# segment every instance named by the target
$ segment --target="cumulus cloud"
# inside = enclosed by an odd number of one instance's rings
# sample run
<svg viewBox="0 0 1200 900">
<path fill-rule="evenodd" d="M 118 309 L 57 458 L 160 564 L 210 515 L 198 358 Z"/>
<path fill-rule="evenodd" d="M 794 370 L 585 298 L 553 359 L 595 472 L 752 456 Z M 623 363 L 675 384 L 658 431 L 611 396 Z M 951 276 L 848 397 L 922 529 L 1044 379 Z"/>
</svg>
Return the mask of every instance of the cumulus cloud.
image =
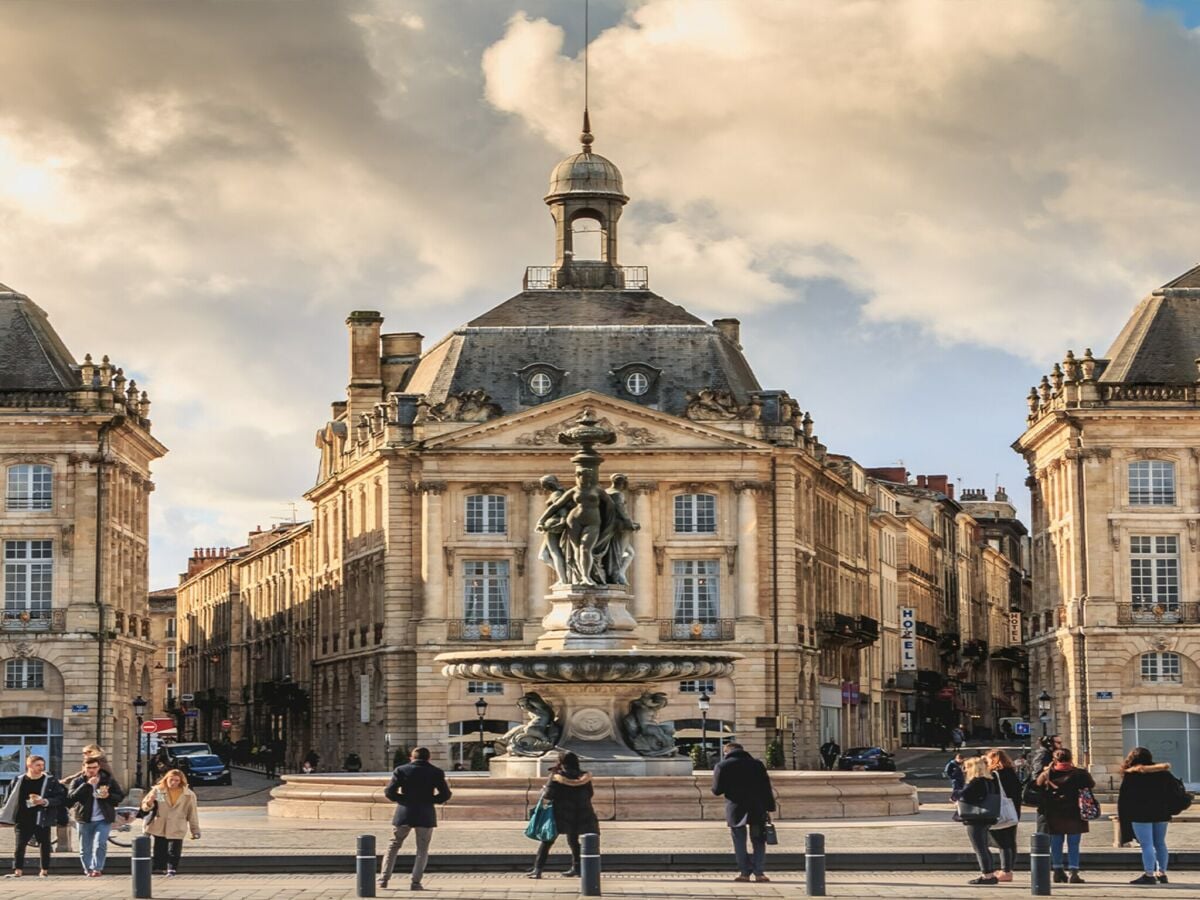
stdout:
<svg viewBox="0 0 1200 900">
<path fill-rule="evenodd" d="M 666 219 L 638 228 L 635 214 L 625 236 L 686 265 L 652 269 L 657 287 L 705 308 L 753 310 L 795 298 L 777 286 L 793 277 L 838 278 L 865 297 L 868 318 L 916 322 L 946 340 L 971 341 L 1037 357 L 1060 353 L 1065 341 L 1082 336 L 1096 313 L 1119 318 L 1135 298 L 1192 263 L 1197 252 L 1190 225 L 1200 211 L 1200 173 L 1195 164 L 1200 43 L 1171 19 L 1128 1 L 1082 4 L 1068 0 L 1017 0 L 1001 4 L 964 4 L 947 0 L 860 0 L 850 3 L 645 0 L 591 42 L 591 102 L 599 150 L 617 160 L 626 174 L 627 191 L 665 211 Z M 483 58 L 489 100 L 565 151 L 574 145 L 582 59 L 561 53 L 562 30 L 543 19 L 518 14 Z M 718 210 L 720 236 L 693 227 L 696 209 Z"/>
</svg>

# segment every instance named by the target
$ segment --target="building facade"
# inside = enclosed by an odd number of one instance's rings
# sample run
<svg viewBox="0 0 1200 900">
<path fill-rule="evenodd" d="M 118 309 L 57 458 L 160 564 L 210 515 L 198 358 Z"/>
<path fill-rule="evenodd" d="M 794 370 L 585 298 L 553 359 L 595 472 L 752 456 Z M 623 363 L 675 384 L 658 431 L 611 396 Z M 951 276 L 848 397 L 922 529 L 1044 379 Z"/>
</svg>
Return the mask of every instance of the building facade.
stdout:
<svg viewBox="0 0 1200 900">
<path fill-rule="evenodd" d="M 1104 357 L 1069 352 L 1030 393 L 1026 429 L 1013 446 L 1029 464 L 1032 518 L 1033 611 L 1029 629 L 1031 693 L 1049 695 L 1048 730 L 1063 733 L 1065 742 L 1099 775 L 1115 773 L 1126 750 L 1144 745 L 1194 788 L 1200 781 L 1200 567 L 1197 563 L 1200 513 L 1200 414 L 1196 413 L 1200 350 L 1200 266 L 1145 297 Z"/>
<path fill-rule="evenodd" d="M 158 721 L 162 737 L 170 737 L 170 728 L 166 726 L 167 720 L 172 720 L 177 707 L 178 687 L 178 661 L 177 592 L 174 587 L 150 592 L 149 599 L 150 637 L 155 646 L 155 657 L 151 672 L 151 692 L 144 697 L 148 702 L 145 715 Z"/>
<path fill-rule="evenodd" d="M 151 434 L 148 397 L 105 356 L 98 365 L 88 356 L 78 363 L 52 328 L 44 311 L 24 295 L 0 284 L 0 463 L 5 499 L 0 511 L 0 537 L 4 551 L 4 604 L 0 625 L 0 661 L 4 677 L 0 698 L 0 780 L 23 771 L 23 757 L 33 751 L 47 757 L 52 772 L 75 771 L 83 746 L 96 742 L 108 750 L 119 778 L 129 780 L 134 768 L 138 732 L 132 700 L 149 696 L 156 649 L 151 632 L 147 582 L 150 465 L 167 451 Z"/>
</svg>

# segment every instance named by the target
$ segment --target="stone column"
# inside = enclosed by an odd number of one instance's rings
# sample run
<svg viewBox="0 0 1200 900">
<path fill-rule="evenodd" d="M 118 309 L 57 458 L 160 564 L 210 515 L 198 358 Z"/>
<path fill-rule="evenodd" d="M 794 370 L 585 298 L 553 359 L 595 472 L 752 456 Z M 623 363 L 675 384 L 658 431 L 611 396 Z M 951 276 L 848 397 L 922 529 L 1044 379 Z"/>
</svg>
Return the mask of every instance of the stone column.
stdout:
<svg viewBox="0 0 1200 900">
<path fill-rule="evenodd" d="M 759 617 L 758 576 L 758 535 L 757 500 L 758 484 L 751 482 L 739 482 L 733 485 L 738 497 L 736 578 L 736 618 Z"/>
<path fill-rule="evenodd" d="M 630 591 L 634 598 L 630 613 L 639 620 L 657 618 L 657 584 L 654 554 L 654 537 L 655 523 L 653 513 L 653 494 L 657 486 L 652 482 L 642 482 L 631 485 L 633 501 L 631 518 L 641 526 L 634 534 L 634 558 L 630 574 L 631 578 Z"/>
<path fill-rule="evenodd" d="M 445 562 L 443 548 L 445 539 L 442 523 L 442 496 L 446 485 L 441 482 L 421 482 L 417 487 L 422 493 L 422 549 L 421 572 L 424 589 L 423 598 L 423 618 L 439 620 L 446 618 L 447 605 L 445 575 Z"/>
<path fill-rule="evenodd" d="M 531 622 L 539 621 L 549 610 L 546 600 L 551 572 L 549 568 L 538 559 L 543 535 L 535 529 L 544 509 L 545 497 L 538 482 L 526 482 L 521 486 L 527 497 L 527 546 L 525 560 L 528 588 L 526 618 Z"/>
</svg>

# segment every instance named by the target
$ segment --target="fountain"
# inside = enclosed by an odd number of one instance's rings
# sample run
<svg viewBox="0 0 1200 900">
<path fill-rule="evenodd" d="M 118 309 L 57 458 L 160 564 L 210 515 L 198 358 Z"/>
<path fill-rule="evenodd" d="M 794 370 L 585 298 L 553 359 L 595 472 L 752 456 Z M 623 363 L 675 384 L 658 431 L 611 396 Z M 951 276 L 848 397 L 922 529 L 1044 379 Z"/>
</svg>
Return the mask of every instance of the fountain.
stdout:
<svg viewBox="0 0 1200 900">
<path fill-rule="evenodd" d="M 580 447 L 570 459 L 575 468 L 575 486 L 565 489 L 552 474 L 540 480 L 549 495 L 537 528 L 544 537 L 539 557 L 558 577 L 548 595 L 551 609 L 543 620 L 544 631 L 533 649 L 454 652 L 436 656 L 448 678 L 517 682 L 529 687 L 518 703 L 528 720 L 502 737 L 505 752 L 489 761 L 491 774 L 502 777 L 542 777 L 557 757 L 549 751 L 562 749 L 574 751 L 593 774 L 619 776 L 691 775 L 692 761 L 677 752 L 672 725 L 657 722 L 658 711 L 667 704 L 666 694 L 652 690 L 656 683 L 729 676 L 741 654 L 724 651 L 640 649 L 636 646 L 636 621 L 628 611 L 630 596 L 626 574 L 632 559 L 632 533 L 640 527 L 626 514 L 624 475 L 614 474 L 607 489 L 600 488 L 600 455 L 594 447 L 615 441 L 615 433 L 599 425 L 591 409 L 585 409 L 578 422 L 558 435 L 559 443 Z"/>
</svg>

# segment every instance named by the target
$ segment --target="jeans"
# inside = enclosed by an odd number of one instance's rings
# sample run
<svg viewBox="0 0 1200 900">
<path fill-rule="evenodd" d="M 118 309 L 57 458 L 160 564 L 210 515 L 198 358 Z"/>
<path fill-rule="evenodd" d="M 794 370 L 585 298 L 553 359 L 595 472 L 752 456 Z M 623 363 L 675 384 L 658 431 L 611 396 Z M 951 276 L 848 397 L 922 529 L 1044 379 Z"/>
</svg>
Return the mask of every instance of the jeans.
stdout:
<svg viewBox="0 0 1200 900">
<path fill-rule="evenodd" d="M 542 841 L 539 846 L 535 860 L 534 868 L 539 872 L 544 869 L 550 851 L 556 840 Z M 581 845 L 579 835 L 568 833 L 566 837 L 572 857 L 572 867 L 578 870 L 580 863 Z"/>
<path fill-rule="evenodd" d="M 965 824 L 969 840 L 976 855 L 981 874 L 992 874 L 995 870 L 995 861 L 989 845 L 989 823 L 970 822 Z"/>
<path fill-rule="evenodd" d="M 765 837 L 761 829 L 750 835 L 750 842 L 752 846 L 752 857 L 747 851 L 747 833 L 750 826 L 731 827 L 731 833 L 735 857 L 740 874 L 747 876 L 752 875 L 764 875 L 764 866 L 766 846 Z"/>
<path fill-rule="evenodd" d="M 42 870 L 48 870 L 50 865 L 51 849 L 50 830 L 49 826 L 38 826 L 34 824 L 26 824 L 16 823 L 15 828 L 15 844 L 13 869 L 23 869 L 28 845 L 31 839 L 36 838 L 39 844 L 40 856 L 40 866 Z"/>
<path fill-rule="evenodd" d="M 1134 834 L 1140 845 L 1144 872 L 1148 874 L 1162 873 L 1166 875 L 1168 862 L 1168 852 L 1165 839 L 1167 830 L 1168 821 L 1150 823 L 1146 822 L 1131 822 Z"/>
<path fill-rule="evenodd" d="M 417 827 L 402 825 L 394 828 L 394 835 L 387 852 L 381 876 L 382 879 L 390 879 L 399 850 L 410 832 L 416 830 L 416 851 L 411 879 L 414 884 L 419 884 L 428 861 L 428 853 L 433 831 L 433 827 Z"/>
<path fill-rule="evenodd" d="M 80 859 L 85 871 L 103 871 L 106 859 L 108 835 L 111 829 L 111 823 L 104 821 L 77 823 L 78 832 L 80 843 Z"/>
<path fill-rule="evenodd" d="M 157 836 L 153 836 L 152 868 L 156 871 L 165 871 L 166 869 L 177 870 L 181 856 L 183 843 L 182 839 L 171 839 Z"/>
<path fill-rule="evenodd" d="M 1050 846 L 1052 869 L 1063 869 L 1063 847 L 1064 839 L 1066 840 L 1068 861 L 1067 868 L 1077 871 L 1080 866 L 1080 850 L 1081 834 L 1050 834 Z"/>
<path fill-rule="evenodd" d="M 1000 851 L 1000 870 L 1009 874 L 1014 868 L 1017 852 L 1017 825 L 1005 828 L 990 831 L 990 836 Z"/>
</svg>

